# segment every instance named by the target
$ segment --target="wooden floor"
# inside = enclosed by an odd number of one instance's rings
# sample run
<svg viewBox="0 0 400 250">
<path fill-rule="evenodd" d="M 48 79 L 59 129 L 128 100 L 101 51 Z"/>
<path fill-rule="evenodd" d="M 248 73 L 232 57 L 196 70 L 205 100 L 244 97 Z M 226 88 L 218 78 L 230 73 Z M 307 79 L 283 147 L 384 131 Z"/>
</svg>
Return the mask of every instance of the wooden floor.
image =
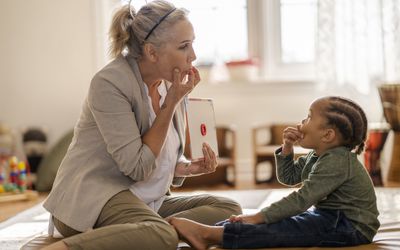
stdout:
<svg viewBox="0 0 400 250">
<path fill-rule="evenodd" d="M 188 191 L 197 190 L 241 190 L 258 189 L 279 188 L 281 188 L 285 186 L 279 183 L 275 181 L 275 182 L 255 184 L 253 181 L 248 180 L 241 180 L 239 179 L 236 184 L 235 186 L 227 185 L 228 184 L 207 185 L 198 185 L 195 187 L 186 188 L 184 187 L 173 188 L 172 191 L 177 192 L 184 191 L 184 192 Z"/>
<path fill-rule="evenodd" d="M 4 221 L 9 218 L 22 211 L 34 206 L 39 203 L 43 201 L 47 196 L 48 193 L 40 193 L 38 197 L 36 199 L 19 201 L 15 201 L 1 202 L 0 205 L 0 212 L 1 210 L 0 217 L 0 222 Z"/>
</svg>

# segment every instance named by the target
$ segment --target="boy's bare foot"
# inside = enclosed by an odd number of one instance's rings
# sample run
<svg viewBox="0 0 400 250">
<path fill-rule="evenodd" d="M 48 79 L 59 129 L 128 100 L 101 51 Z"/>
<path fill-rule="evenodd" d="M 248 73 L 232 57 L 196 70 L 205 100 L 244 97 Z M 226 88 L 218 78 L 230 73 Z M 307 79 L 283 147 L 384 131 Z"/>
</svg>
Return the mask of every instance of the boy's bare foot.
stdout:
<svg viewBox="0 0 400 250">
<path fill-rule="evenodd" d="M 215 244 L 220 244 L 222 240 L 223 227 L 214 226 L 210 226 L 198 223 L 194 221 L 182 218 L 174 218 L 169 218 L 169 223 L 174 226 L 179 235 L 182 239 L 186 241 L 193 247 L 199 250 L 206 250 L 210 245 Z"/>
</svg>

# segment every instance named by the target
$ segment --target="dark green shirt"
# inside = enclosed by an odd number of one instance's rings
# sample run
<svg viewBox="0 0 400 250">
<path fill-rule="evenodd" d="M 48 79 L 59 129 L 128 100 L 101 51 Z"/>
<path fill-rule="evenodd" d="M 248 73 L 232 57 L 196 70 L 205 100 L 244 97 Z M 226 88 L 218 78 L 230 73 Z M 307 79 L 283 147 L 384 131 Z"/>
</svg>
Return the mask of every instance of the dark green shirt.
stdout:
<svg viewBox="0 0 400 250">
<path fill-rule="evenodd" d="M 327 151 L 319 156 L 315 155 L 314 150 L 305 156 L 299 157 L 297 161 L 293 161 L 293 155 L 281 156 L 281 148 L 277 150 L 275 154 L 277 169 L 278 180 L 282 183 L 288 185 L 296 185 L 301 183 L 301 187 L 282 199 L 261 210 L 264 216 L 266 223 L 272 223 L 304 212 L 313 205 L 317 208 L 338 210 L 342 211 L 345 215 L 352 223 L 355 228 L 371 241 L 377 232 L 380 224 L 377 218 L 379 214 L 376 203 L 376 197 L 373 185 L 369 175 L 362 164 L 357 158 L 357 155 L 345 147 L 337 147 Z"/>
</svg>

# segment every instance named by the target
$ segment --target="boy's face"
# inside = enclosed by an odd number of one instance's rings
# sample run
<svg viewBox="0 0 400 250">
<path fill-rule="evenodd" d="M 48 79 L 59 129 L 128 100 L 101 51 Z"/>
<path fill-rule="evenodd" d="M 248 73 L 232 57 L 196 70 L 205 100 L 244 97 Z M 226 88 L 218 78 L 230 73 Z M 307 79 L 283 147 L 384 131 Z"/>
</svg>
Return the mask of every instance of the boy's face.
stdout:
<svg viewBox="0 0 400 250">
<path fill-rule="evenodd" d="M 328 99 L 318 99 L 312 103 L 310 107 L 309 112 L 306 118 L 302 120 L 301 125 L 298 126 L 299 131 L 303 134 L 302 138 L 298 141 L 300 146 L 307 148 L 316 150 L 320 148 L 323 144 L 322 139 L 325 134 L 326 130 L 326 118 L 322 114 L 328 104 Z"/>
</svg>

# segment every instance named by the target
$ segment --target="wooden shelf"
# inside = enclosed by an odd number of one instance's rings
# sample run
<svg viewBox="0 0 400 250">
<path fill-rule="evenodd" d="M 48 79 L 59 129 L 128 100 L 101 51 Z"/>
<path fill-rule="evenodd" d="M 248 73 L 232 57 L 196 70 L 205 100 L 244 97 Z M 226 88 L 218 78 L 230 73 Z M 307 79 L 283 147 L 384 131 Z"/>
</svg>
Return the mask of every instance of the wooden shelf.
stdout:
<svg viewBox="0 0 400 250">
<path fill-rule="evenodd" d="M 31 200 L 35 200 L 38 198 L 38 194 L 36 191 L 30 190 L 26 190 L 25 192 L 21 193 L 6 193 L 0 194 L 0 203 L 16 201 Z"/>
</svg>

